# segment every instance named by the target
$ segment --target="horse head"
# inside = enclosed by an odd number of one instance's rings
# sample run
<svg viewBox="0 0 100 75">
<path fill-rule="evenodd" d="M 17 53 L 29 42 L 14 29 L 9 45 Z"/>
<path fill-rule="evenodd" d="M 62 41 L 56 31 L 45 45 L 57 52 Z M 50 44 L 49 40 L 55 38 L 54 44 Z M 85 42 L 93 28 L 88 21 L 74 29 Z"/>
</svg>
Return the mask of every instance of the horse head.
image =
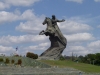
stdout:
<svg viewBox="0 0 100 75">
<path fill-rule="evenodd" d="M 45 19 L 42 24 L 45 25 L 47 22 L 47 24 L 52 21 L 51 20 L 49 17 L 45 17 Z"/>
</svg>

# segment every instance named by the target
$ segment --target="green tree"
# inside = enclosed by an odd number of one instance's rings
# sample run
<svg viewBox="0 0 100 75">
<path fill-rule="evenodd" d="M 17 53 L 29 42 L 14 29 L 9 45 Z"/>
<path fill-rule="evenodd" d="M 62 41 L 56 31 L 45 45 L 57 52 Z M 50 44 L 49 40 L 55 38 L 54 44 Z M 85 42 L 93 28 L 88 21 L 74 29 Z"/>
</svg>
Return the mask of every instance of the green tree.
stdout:
<svg viewBox="0 0 100 75">
<path fill-rule="evenodd" d="M 3 62 L 3 58 L 0 58 L 0 62 Z"/>
<path fill-rule="evenodd" d="M 88 54 L 83 57 L 78 57 L 81 58 L 82 62 L 85 63 L 96 65 L 100 65 L 100 53 L 95 53 L 97 54 Z"/>
<path fill-rule="evenodd" d="M 96 65 L 100 65 L 100 53 L 96 53 L 95 63 Z"/>
<path fill-rule="evenodd" d="M 79 62 L 84 62 L 84 58 L 81 54 L 78 58 Z"/>
<path fill-rule="evenodd" d="M 38 57 L 38 55 L 30 52 L 27 52 L 26 57 L 33 58 L 33 59 L 37 59 Z"/>
</svg>

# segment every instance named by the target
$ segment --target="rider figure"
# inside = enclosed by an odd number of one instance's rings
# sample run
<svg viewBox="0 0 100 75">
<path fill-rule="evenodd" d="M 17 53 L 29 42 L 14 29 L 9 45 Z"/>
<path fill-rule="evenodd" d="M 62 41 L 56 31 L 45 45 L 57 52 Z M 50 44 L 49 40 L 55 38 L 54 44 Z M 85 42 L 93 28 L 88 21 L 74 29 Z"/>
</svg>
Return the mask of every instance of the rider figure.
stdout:
<svg viewBox="0 0 100 75">
<path fill-rule="evenodd" d="M 55 15 L 52 15 L 52 23 L 53 25 L 57 25 L 57 22 L 64 22 L 65 20 L 64 19 L 60 20 L 56 19 Z"/>
<path fill-rule="evenodd" d="M 60 41 L 62 42 L 62 44 L 66 46 L 66 43 L 64 38 L 63 40 L 64 35 L 63 37 L 62 33 L 59 28 L 57 24 L 57 22 L 64 22 L 65 20 L 64 19 L 60 20 L 56 19 L 55 15 L 52 15 L 52 24 L 56 31 L 55 37 L 56 36 L 58 36 Z"/>
<path fill-rule="evenodd" d="M 55 29 L 59 34 L 59 36 L 63 36 L 57 24 L 57 22 L 64 22 L 65 20 L 64 19 L 60 20 L 56 19 L 55 15 L 52 15 L 52 24 Z"/>
</svg>

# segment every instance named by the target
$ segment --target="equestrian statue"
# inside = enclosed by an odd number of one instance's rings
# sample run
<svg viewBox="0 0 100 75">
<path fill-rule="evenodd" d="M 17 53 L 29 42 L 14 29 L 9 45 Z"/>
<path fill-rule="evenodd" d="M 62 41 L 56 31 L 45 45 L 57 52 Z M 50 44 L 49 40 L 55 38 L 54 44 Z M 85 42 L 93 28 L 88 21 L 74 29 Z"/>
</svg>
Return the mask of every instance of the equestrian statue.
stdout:
<svg viewBox="0 0 100 75">
<path fill-rule="evenodd" d="M 64 19 L 60 20 L 56 19 L 55 15 L 52 15 L 52 19 L 51 19 L 48 17 L 46 17 L 42 24 L 44 25 L 47 24 L 47 26 L 46 30 L 42 30 L 39 34 L 40 35 L 44 35 L 49 36 L 49 39 L 51 43 L 51 46 L 45 51 L 41 54 L 39 58 L 42 59 L 53 59 L 54 60 L 59 59 L 64 49 L 66 48 L 67 42 L 66 38 L 64 37 L 59 28 L 57 24 L 57 22 L 64 22 L 65 20 Z"/>
</svg>

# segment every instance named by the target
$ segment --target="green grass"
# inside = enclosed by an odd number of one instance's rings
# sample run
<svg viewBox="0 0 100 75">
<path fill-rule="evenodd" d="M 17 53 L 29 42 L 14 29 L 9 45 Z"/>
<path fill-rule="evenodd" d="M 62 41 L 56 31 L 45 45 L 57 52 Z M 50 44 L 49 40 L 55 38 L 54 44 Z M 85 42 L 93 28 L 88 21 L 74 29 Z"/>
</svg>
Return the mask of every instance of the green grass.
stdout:
<svg viewBox="0 0 100 75">
<path fill-rule="evenodd" d="M 67 61 L 54 60 L 38 60 L 52 66 L 57 66 L 63 68 L 67 68 L 68 67 L 77 69 L 88 73 L 100 73 L 100 66 L 97 66 L 89 64 L 79 63 L 66 60 Z M 31 61 L 33 61 L 29 59 L 24 57 L 25 58 L 22 58 L 24 62 L 23 64 L 29 65 L 33 65 L 35 64 L 30 64 Z M 13 58 L 11 59 L 15 59 L 14 57 L 8 57 L 9 59 Z M 18 59 L 22 57 L 17 57 L 19 58 L 16 57 L 16 60 Z M 3 58 L 3 57 L 2 56 L 2 58 Z M 35 60 L 34 59 L 34 61 L 35 61 Z"/>
<path fill-rule="evenodd" d="M 89 64 L 80 63 L 69 61 L 65 60 L 67 61 L 54 60 L 42 60 L 40 61 L 48 64 L 52 66 L 57 66 L 63 68 L 68 67 L 77 69 L 88 73 L 100 73 L 100 66 L 97 66 Z"/>
<path fill-rule="evenodd" d="M 18 60 L 21 60 L 22 63 L 20 64 L 23 66 L 27 66 L 38 67 L 36 66 L 43 68 L 50 68 L 51 66 L 47 64 L 43 63 L 40 62 L 34 59 L 26 57 L 17 57 L 11 56 L 13 57 L 9 56 L 5 56 L 5 57 L 0 56 L 0 59 L 1 57 L 4 61 L 2 62 L 0 62 L 0 66 L 3 62 L 4 65 L 14 65 L 12 64 L 17 65 L 18 65 Z M 8 63 L 5 63 L 5 58 L 6 59 L 10 60 L 9 61 Z M 11 63 L 12 60 L 14 60 L 14 63 Z"/>
</svg>

